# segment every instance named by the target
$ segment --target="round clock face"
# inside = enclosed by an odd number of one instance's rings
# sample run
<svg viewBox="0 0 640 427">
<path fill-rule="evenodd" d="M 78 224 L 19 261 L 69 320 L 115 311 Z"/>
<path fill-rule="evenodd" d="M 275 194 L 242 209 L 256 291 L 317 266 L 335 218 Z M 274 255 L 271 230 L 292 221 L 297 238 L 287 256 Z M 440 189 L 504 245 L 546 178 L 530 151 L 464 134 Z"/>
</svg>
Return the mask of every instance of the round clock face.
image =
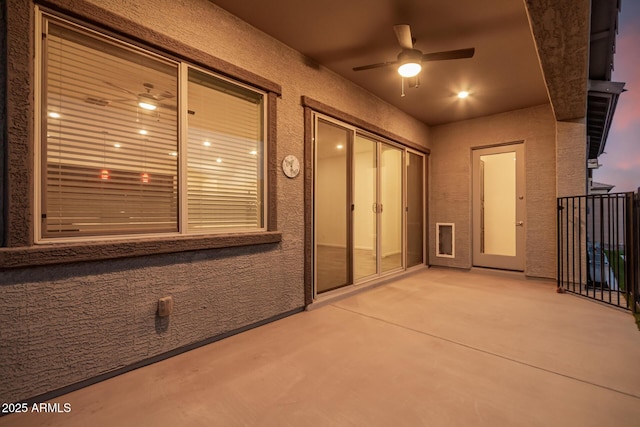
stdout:
<svg viewBox="0 0 640 427">
<path fill-rule="evenodd" d="M 282 168 L 285 175 L 290 178 L 294 178 L 299 174 L 300 170 L 300 165 L 298 159 L 293 155 L 287 155 L 283 160 L 282 164 Z"/>
</svg>

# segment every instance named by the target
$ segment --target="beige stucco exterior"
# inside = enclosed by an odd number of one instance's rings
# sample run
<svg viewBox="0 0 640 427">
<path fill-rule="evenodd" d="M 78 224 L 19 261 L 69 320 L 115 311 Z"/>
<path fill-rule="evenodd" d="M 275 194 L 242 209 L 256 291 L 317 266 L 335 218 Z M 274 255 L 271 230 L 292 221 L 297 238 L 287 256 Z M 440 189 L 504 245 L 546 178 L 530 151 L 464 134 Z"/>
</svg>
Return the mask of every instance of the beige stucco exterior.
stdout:
<svg viewBox="0 0 640 427">
<path fill-rule="evenodd" d="M 459 268 L 469 268 L 473 267 L 471 218 L 472 212 L 471 150 L 475 147 L 481 147 L 523 141 L 525 147 L 526 251 L 525 274 L 529 276 L 551 278 L 555 276 L 555 189 L 556 185 L 555 136 L 555 121 L 549 104 L 481 118 L 463 121 L 431 128 L 431 138 L 432 150 L 430 158 L 430 185 L 431 191 L 429 225 L 430 233 L 435 233 L 435 223 L 455 223 L 456 234 L 455 238 L 456 258 L 435 257 L 435 239 L 430 239 L 429 250 L 431 264 Z"/>
<path fill-rule="evenodd" d="M 556 148 L 557 188 L 557 197 L 564 197 L 587 194 L 587 189 L 586 184 L 587 180 L 585 167 L 587 160 L 586 125 L 584 119 L 569 121 L 558 121 L 556 129 Z"/>
<path fill-rule="evenodd" d="M 213 337 L 304 307 L 304 196 L 302 175 L 297 179 L 287 179 L 280 171 L 277 175 L 278 209 L 277 230 L 283 234 L 281 243 L 237 248 L 206 250 L 105 261 L 11 269 L 0 273 L 0 367 L 0 402 L 16 401 L 44 393 Z M 142 0 L 138 2 L 118 1 L 93 1 L 96 5 L 152 30 L 282 85 L 282 95 L 277 101 L 277 160 L 289 154 L 304 158 L 304 120 L 301 96 L 310 96 L 361 119 L 378 125 L 419 145 L 428 146 L 428 127 L 325 68 L 313 64 L 297 52 L 204 0 L 184 2 Z M 10 21 L 14 27 L 33 28 L 33 10 L 28 0 L 9 1 Z M 175 297 L 174 313 L 169 320 L 156 318 L 157 299 L 168 295 Z M 11 96 L 28 100 L 31 68 L 21 73 L 24 88 Z M 22 33 L 21 37 L 30 39 L 32 51 L 34 33 Z M 28 56 L 30 52 L 16 51 L 11 54 Z M 22 15 L 21 10 L 29 10 L 30 16 Z M 101 15 L 91 17 L 100 23 Z M 146 40 L 153 45 L 157 40 Z"/>
<path fill-rule="evenodd" d="M 288 179 L 277 170 L 277 230 L 282 236 L 278 243 L 217 249 L 207 249 L 68 264 L 23 266 L 0 271 L 0 402 L 18 401 L 52 391 L 160 357 L 162 355 L 305 308 L 305 206 L 304 169 L 298 179 Z M 580 122 L 557 122 L 550 104 L 543 105 L 431 128 L 205 0 L 164 1 L 89 0 L 68 6 L 61 0 L 48 2 L 64 8 L 87 3 L 137 26 L 150 37 L 142 42 L 160 47 L 174 40 L 280 85 L 283 93 L 277 100 L 277 161 L 289 154 L 305 159 L 305 120 L 301 97 L 306 96 L 430 150 L 428 172 L 428 244 L 429 264 L 467 269 L 473 265 L 471 253 L 471 148 L 513 142 L 524 142 L 526 167 L 526 276 L 550 278 L 555 277 L 555 196 L 578 191 L 584 174 L 584 124 Z M 9 243 L 29 240 L 32 210 L 33 134 L 33 88 L 34 8 L 30 0 L 7 0 L 9 57 L 13 69 L 6 71 L 9 131 L 5 149 L 11 168 L 7 188 L 25 194 L 25 206 L 14 203 L 7 208 L 8 215 L 27 224 L 6 239 Z M 435 257 L 435 224 L 439 222 L 456 224 L 455 259 Z M 174 296 L 174 314 L 167 320 L 156 316 L 158 297 Z M 85 17 L 101 25 L 101 13 Z"/>
</svg>

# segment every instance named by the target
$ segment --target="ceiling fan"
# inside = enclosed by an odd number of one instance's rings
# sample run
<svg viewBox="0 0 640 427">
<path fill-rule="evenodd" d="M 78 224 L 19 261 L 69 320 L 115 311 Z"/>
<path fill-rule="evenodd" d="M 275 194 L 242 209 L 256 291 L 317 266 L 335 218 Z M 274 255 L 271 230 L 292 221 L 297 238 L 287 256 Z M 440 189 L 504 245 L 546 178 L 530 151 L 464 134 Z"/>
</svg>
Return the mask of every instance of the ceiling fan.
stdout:
<svg viewBox="0 0 640 427">
<path fill-rule="evenodd" d="M 135 100 L 138 106 L 143 109 L 151 111 L 155 110 L 159 107 L 175 110 L 176 109 L 175 105 L 169 104 L 161 104 L 162 100 L 170 99 L 175 97 L 175 95 L 168 91 L 160 93 L 154 93 L 155 87 L 153 83 L 145 82 L 142 85 L 146 91 L 139 93 L 135 93 L 132 91 L 107 81 L 103 81 L 103 83 L 126 93 L 133 97 L 129 98 L 110 100 L 104 98 L 92 97 L 86 97 L 85 102 L 96 105 L 103 106 L 109 105 L 112 102 L 120 102 L 124 101 Z"/>
<path fill-rule="evenodd" d="M 361 66 L 353 68 L 353 71 L 360 71 L 397 65 L 399 74 L 404 78 L 417 77 L 421 70 L 423 61 L 424 62 L 471 58 L 475 52 L 475 48 L 470 48 L 438 52 L 424 54 L 419 50 L 414 48 L 416 39 L 412 38 L 410 26 L 407 24 L 394 25 L 394 30 L 399 44 L 402 50 L 398 55 L 397 60 Z"/>
</svg>

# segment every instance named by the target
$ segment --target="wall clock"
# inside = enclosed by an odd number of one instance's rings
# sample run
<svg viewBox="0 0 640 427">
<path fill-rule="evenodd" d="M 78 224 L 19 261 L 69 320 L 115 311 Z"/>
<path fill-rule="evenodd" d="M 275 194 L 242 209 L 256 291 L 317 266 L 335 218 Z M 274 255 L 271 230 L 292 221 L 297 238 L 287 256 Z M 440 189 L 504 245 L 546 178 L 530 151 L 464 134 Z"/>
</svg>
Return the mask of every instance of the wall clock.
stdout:
<svg viewBox="0 0 640 427">
<path fill-rule="evenodd" d="M 293 155 L 287 155 L 283 160 L 282 164 L 282 168 L 283 172 L 287 177 L 291 178 L 295 178 L 299 174 L 300 170 L 300 164 L 298 159 Z"/>
</svg>

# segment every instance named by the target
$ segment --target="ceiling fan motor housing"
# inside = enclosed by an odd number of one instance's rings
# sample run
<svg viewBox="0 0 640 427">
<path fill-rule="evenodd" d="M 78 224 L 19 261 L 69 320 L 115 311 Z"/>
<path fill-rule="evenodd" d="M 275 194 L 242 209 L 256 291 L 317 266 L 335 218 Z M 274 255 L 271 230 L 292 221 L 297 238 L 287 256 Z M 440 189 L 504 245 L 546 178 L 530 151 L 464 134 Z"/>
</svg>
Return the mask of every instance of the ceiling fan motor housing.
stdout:
<svg viewBox="0 0 640 427">
<path fill-rule="evenodd" d="M 138 96 L 140 100 L 143 100 L 147 102 L 151 101 L 152 102 L 156 101 L 157 99 L 155 96 L 149 93 L 140 93 Z"/>
<path fill-rule="evenodd" d="M 405 49 L 398 54 L 398 61 L 402 64 L 410 62 L 421 64 L 422 53 L 420 50 L 414 49 Z"/>
</svg>

